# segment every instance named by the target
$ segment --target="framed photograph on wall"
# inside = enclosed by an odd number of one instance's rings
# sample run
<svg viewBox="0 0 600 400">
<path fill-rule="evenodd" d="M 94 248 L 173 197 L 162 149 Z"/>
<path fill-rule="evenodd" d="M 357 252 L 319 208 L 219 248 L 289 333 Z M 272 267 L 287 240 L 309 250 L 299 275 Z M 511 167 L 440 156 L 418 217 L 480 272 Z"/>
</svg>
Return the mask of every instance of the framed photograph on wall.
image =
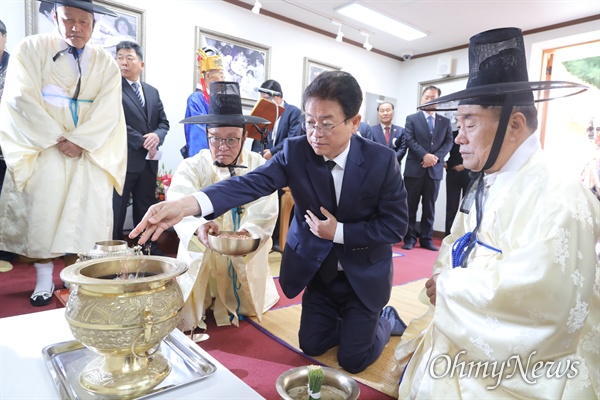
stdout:
<svg viewBox="0 0 600 400">
<path fill-rule="evenodd" d="M 243 106 L 253 107 L 260 96 L 257 90 L 264 81 L 269 79 L 270 69 L 271 48 L 267 46 L 230 36 L 196 27 L 196 36 L 195 43 L 196 49 L 208 46 L 216 48 L 222 56 L 224 76 L 226 81 L 238 82 L 240 86 L 240 93 Z M 194 91 L 199 80 L 199 74 L 196 55 L 194 50 L 194 61 L 196 65 L 194 72 Z"/>
<path fill-rule="evenodd" d="M 116 13 L 117 17 L 100 14 L 95 14 L 96 24 L 92 36 L 91 41 L 96 44 L 102 46 L 114 56 L 116 55 L 116 45 L 123 40 L 128 40 L 136 42 L 145 50 L 145 10 L 140 9 L 108 0 L 94 0 L 95 4 L 102 5 Z M 34 0 L 26 0 L 26 35 L 48 32 L 56 28 L 51 13 L 55 4 L 46 2 Z"/>
<path fill-rule="evenodd" d="M 328 71 L 341 70 L 341 67 L 325 63 L 306 57 L 305 56 L 304 61 L 303 91 L 317 76 L 323 72 Z"/>
<path fill-rule="evenodd" d="M 420 104 L 422 93 L 425 88 L 429 86 L 437 86 L 441 91 L 443 96 L 465 89 L 468 79 L 468 74 L 464 74 L 451 77 L 447 77 L 439 79 L 424 81 L 418 83 L 417 102 L 418 107 Z M 450 119 L 454 131 L 456 125 L 456 121 L 455 117 L 456 111 L 439 111 L 440 114 Z"/>
</svg>

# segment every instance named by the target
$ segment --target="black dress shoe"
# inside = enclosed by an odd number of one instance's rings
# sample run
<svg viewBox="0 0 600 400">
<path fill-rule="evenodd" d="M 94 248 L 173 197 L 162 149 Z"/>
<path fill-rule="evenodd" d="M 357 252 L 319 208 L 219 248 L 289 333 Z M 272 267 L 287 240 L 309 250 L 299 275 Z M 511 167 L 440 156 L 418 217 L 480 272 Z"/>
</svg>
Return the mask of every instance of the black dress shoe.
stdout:
<svg viewBox="0 0 600 400">
<path fill-rule="evenodd" d="M 412 243 L 405 243 L 402 247 L 402 249 L 408 250 L 412 250 L 414 246 L 414 244 Z"/>
<path fill-rule="evenodd" d="M 41 291 L 34 293 L 30 296 L 30 302 L 32 306 L 39 307 L 48 305 L 52 300 L 52 298 L 54 290 L 54 284 L 52 284 L 50 291 Z"/>
<path fill-rule="evenodd" d="M 382 317 L 388 320 L 392 328 L 391 333 L 392 336 L 402 336 L 407 326 L 401 318 L 395 308 L 391 306 L 385 306 L 381 313 Z"/>
<path fill-rule="evenodd" d="M 426 242 L 420 242 L 420 247 L 423 248 L 433 251 L 438 251 L 439 249 L 440 248 L 432 244 L 432 242 L 428 241 L 424 241 Z"/>
</svg>

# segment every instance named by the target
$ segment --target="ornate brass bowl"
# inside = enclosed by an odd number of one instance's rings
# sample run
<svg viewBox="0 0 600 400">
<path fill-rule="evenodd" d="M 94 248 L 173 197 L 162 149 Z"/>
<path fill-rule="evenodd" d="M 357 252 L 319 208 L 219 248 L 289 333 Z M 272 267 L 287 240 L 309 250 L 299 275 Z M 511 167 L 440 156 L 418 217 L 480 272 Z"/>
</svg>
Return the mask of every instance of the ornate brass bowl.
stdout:
<svg viewBox="0 0 600 400">
<path fill-rule="evenodd" d="M 208 241 L 213 250 L 221 254 L 231 256 L 241 256 L 246 255 L 255 251 L 258 249 L 260 242 L 260 238 L 256 238 L 249 235 L 245 235 L 240 232 L 222 231 L 218 235 L 212 234 L 208 234 Z M 241 236 L 246 236 L 243 238 L 239 237 Z M 234 238 L 235 235 L 239 238 Z"/>
<path fill-rule="evenodd" d="M 70 295 L 67 303 L 65 315 L 74 337 L 88 348 L 99 354 L 99 357 L 86 366 L 80 374 L 79 381 L 83 388 L 95 393 L 136 398 L 158 384 L 169 374 L 171 367 L 168 361 L 158 350 L 160 342 L 176 327 L 183 304 L 182 291 L 174 278 L 187 270 L 187 264 L 172 258 L 140 255 L 124 257 L 107 257 L 78 262 L 64 269 L 60 275 L 62 280 L 70 284 Z"/>
<path fill-rule="evenodd" d="M 341 371 L 333 368 L 322 366 L 324 377 L 321 389 L 321 398 L 328 398 L 339 400 L 355 400 L 359 398 L 360 393 L 360 389 L 357 382 L 353 378 Z M 307 399 L 308 369 L 306 365 L 288 370 L 279 376 L 276 382 L 276 389 L 282 400 Z"/>
</svg>

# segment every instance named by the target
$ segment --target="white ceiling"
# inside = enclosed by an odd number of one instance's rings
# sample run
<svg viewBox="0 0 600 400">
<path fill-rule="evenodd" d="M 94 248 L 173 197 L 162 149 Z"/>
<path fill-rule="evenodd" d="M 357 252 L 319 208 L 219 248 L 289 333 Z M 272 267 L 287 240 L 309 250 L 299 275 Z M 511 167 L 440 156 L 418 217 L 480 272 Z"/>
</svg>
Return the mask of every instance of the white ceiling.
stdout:
<svg viewBox="0 0 600 400">
<path fill-rule="evenodd" d="M 489 29 L 512 26 L 521 28 L 524 32 L 594 16 L 600 22 L 600 0 L 463 0 L 459 1 L 439 0 L 359 0 L 364 5 L 428 33 L 427 37 L 410 41 L 403 40 L 337 13 L 335 9 L 352 0 L 260 0 L 262 7 L 261 12 L 266 15 L 270 12 L 316 28 L 335 36 L 338 28 L 330 22 L 333 19 L 341 23 L 345 41 L 349 40 L 362 44 L 365 39 L 360 30 L 370 32 L 369 42 L 374 46 L 373 51 L 380 51 L 398 57 L 410 50 L 417 56 L 466 45 L 472 35 Z M 255 0 L 224 0 L 230 3 L 251 8 Z"/>
</svg>

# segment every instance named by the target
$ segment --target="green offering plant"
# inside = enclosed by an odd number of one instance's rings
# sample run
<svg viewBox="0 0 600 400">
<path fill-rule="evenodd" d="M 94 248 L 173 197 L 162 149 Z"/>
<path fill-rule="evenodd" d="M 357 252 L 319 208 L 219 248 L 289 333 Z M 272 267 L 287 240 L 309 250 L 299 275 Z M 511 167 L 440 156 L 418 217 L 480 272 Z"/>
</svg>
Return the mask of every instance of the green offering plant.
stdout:
<svg viewBox="0 0 600 400">
<path fill-rule="evenodd" d="M 320 399 L 321 395 L 320 396 L 321 388 L 324 379 L 324 375 L 321 366 L 314 365 L 310 365 L 306 368 L 308 368 L 308 400 L 315 399 Z"/>
</svg>

